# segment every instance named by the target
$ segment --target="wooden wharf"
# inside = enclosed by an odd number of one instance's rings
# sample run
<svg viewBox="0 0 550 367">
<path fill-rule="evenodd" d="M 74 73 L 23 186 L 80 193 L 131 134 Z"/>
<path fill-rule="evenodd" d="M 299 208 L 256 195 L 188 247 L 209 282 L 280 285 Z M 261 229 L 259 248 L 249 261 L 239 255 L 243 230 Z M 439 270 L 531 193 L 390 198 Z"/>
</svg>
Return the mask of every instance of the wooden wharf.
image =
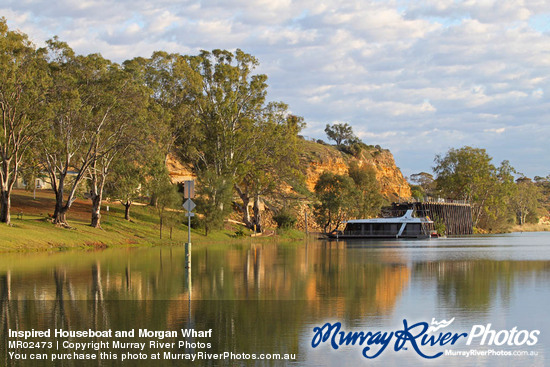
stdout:
<svg viewBox="0 0 550 367">
<path fill-rule="evenodd" d="M 428 217 L 435 222 L 441 222 L 445 224 L 446 232 L 446 236 L 469 235 L 473 234 L 473 226 L 472 209 L 469 203 L 462 201 L 454 201 L 438 199 L 439 200 L 409 201 L 394 203 L 389 207 L 384 208 L 383 212 L 387 213 L 390 211 L 389 216 L 403 216 L 407 209 L 414 209 L 418 215 Z"/>
</svg>

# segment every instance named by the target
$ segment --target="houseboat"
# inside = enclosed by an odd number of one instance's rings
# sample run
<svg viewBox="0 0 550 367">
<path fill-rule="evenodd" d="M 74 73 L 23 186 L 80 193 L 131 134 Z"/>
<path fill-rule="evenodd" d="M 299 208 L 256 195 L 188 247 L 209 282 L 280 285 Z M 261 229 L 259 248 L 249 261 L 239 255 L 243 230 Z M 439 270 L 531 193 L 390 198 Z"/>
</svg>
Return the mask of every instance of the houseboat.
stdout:
<svg viewBox="0 0 550 367">
<path fill-rule="evenodd" d="M 342 239 L 357 238 L 426 238 L 438 235 L 434 229 L 433 221 L 426 217 L 415 217 L 413 209 L 408 209 L 404 215 L 400 217 L 351 220 L 347 221 L 344 231 L 334 231 L 329 234 L 330 238 Z"/>
</svg>

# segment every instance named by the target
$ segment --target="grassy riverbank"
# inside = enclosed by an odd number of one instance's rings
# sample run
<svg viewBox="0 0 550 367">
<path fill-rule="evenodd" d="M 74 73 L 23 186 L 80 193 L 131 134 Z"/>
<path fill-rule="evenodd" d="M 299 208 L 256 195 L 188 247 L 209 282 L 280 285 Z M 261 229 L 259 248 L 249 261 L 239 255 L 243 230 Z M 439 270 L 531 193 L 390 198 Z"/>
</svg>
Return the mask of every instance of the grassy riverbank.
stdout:
<svg viewBox="0 0 550 367">
<path fill-rule="evenodd" d="M 550 225 L 546 224 L 539 223 L 533 224 L 535 223 L 527 223 L 529 224 L 520 225 L 522 226 L 518 225 L 513 226 L 510 230 L 510 232 L 543 232 L 550 231 Z"/>
<path fill-rule="evenodd" d="M 0 252 L 26 251 L 62 250 L 74 248 L 79 248 L 83 249 L 128 246 L 176 245 L 187 242 L 187 226 L 181 224 L 173 226 L 171 236 L 169 227 L 163 226 L 162 239 L 160 237 L 159 218 L 156 209 L 145 205 L 133 205 L 131 209 L 131 221 L 124 220 L 124 207 L 119 202 L 105 203 L 102 208 L 102 229 L 89 227 L 91 207 L 90 202 L 85 200 L 76 200 L 68 214 L 68 219 L 71 229 L 57 227 L 52 225 L 49 218 L 53 212 L 54 204 L 54 195 L 48 191 L 38 191 L 34 200 L 32 192 L 16 190 L 12 196 L 12 226 L 0 225 Z M 228 224 L 224 230 L 213 232 L 206 236 L 203 231 L 192 229 L 192 242 L 197 244 L 204 243 L 235 242 L 243 240 L 235 236 L 238 225 Z M 255 238 L 260 240 L 279 239 L 296 239 L 302 235 L 298 232 L 293 231 L 281 235 L 282 237 Z M 105 211 L 107 205 L 109 205 L 109 212 Z M 246 236 L 250 233 L 245 231 Z"/>
</svg>

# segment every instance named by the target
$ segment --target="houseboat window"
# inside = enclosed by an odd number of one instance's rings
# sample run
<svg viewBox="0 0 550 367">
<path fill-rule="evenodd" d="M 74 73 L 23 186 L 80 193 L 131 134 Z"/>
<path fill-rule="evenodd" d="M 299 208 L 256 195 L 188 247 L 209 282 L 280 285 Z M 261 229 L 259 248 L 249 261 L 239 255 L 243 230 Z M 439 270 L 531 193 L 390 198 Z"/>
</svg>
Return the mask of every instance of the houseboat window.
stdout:
<svg viewBox="0 0 550 367">
<path fill-rule="evenodd" d="M 381 224 L 377 223 L 378 224 L 373 224 L 373 233 L 374 235 L 378 235 L 383 234 L 383 226 L 385 225 Z"/>
<path fill-rule="evenodd" d="M 421 233 L 421 227 L 420 223 L 410 223 L 406 225 L 406 226 L 403 234 L 408 235 L 415 235 Z"/>
<path fill-rule="evenodd" d="M 373 224 L 363 224 L 362 229 L 363 229 L 363 233 L 365 234 L 369 234 L 371 235 L 373 230 L 372 225 Z"/>
<path fill-rule="evenodd" d="M 345 230 L 346 232 L 350 232 L 350 234 L 360 234 L 361 230 L 361 224 L 359 223 L 348 223 Z"/>
</svg>

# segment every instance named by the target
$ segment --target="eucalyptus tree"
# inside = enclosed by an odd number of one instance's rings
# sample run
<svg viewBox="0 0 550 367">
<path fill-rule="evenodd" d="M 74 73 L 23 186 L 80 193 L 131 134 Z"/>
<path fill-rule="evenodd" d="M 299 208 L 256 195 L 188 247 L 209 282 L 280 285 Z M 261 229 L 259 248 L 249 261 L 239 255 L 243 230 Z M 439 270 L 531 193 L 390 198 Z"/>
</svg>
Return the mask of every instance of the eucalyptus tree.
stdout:
<svg viewBox="0 0 550 367">
<path fill-rule="evenodd" d="M 512 199 L 512 204 L 515 211 L 517 222 L 519 225 L 523 225 L 528 222 L 528 218 L 532 218 L 535 222 L 537 219 L 537 213 L 540 209 L 542 207 L 541 202 L 543 198 L 542 193 L 539 187 L 529 179 L 525 177 L 523 177 L 516 180 L 516 192 Z"/>
<path fill-rule="evenodd" d="M 0 222 L 10 224 L 11 193 L 18 176 L 19 166 L 28 148 L 43 128 L 43 121 L 46 115 L 45 92 L 50 81 L 47 71 L 43 48 L 37 50 L 25 34 L 15 31 L 9 31 L 6 20 L 3 16 L 0 20 L 0 129 Z"/>
<path fill-rule="evenodd" d="M 358 214 L 359 217 L 373 217 L 379 214 L 381 208 L 385 201 L 381 191 L 380 185 L 376 177 L 376 172 L 373 167 L 365 166 L 359 166 L 356 162 L 352 162 L 349 167 L 348 172 L 348 176 L 352 178 L 359 193 L 360 200 L 357 202 Z"/>
<path fill-rule="evenodd" d="M 98 123 L 96 132 L 93 139 L 92 152 L 94 158 L 88 168 L 90 179 L 89 183 L 92 208 L 91 227 L 100 227 L 101 205 L 105 185 L 112 163 L 116 157 L 128 153 L 130 148 L 134 146 L 139 147 L 148 143 L 148 129 L 145 122 L 149 90 L 129 73 L 122 69 L 116 64 L 109 64 L 97 85 L 97 89 L 91 94 L 88 102 L 93 106 L 93 115 Z"/>
<path fill-rule="evenodd" d="M 125 160 L 129 156 L 125 154 L 121 155 L 122 159 L 115 160 L 112 165 L 112 173 L 106 181 L 105 188 L 106 197 L 117 200 L 124 206 L 125 210 L 124 219 L 130 222 L 130 209 L 132 205 L 140 196 L 140 189 L 144 183 L 142 179 L 144 177 L 142 173 L 142 167 L 138 165 L 136 160 L 131 159 Z"/>
<path fill-rule="evenodd" d="M 133 144 L 123 154 L 119 154 L 112 163 L 109 176 L 106 180 L 105 187 L 105 195 L 111 199 L 118 200 L 124 206 L 125 210 L 124 218 L 129 221 L 131 220 L 130 210 L 133 203 L 140 198 L 146 196 L 148 185 L 156 179 L 153 175 L 168 175 L 163 164 L 164 159 L 159 159 L 158 148 L 153 144 Z M 158 163 L 165 170 L 154 171 Z"/>
<path fill-rule="evenodd" d="M 239 165 L 245 163 L 249 155 L 248 148 L 255 131 L 255 121 L 261 114 L 267 90 L 266 75 L 251 75 L 258 62 L 254 57 L 239 50 L 234 53 L 223 50 L 215 50 L 211 52 L 204 51 L 197 57 L 190 59 L 191 66 L 198 70 L 202 78 L 202 89 L 201 94 L 197 95 L 194 103 L 195 113 L 200 125 L 198 131 L 199 137 L 192 157 L 195 161 L 197 170 L 210 170 L 221 176 L 235 177 Z"/>
<path fill-rule="evenodd" d="M 200 173 L 198 177 L 197 194 L 195 201 L 197 206 L 195 210 L 203 216 L 202 223 L 205 230 L 205 235 L 207 235 L 213 230 L 223 228 L 223 221 L 230 213 L 232 208 L 228 204 L 232 198 L 232 181 L 224 176 L 219 176 L 213 171 L 208 170 Z"/>
<path fill-rule="evenodd" d="M 515 210 L 513 204 L 513 200 L 517 192 L 517 186 L 514 181 L 514 175 L 518 173 L 511 165 L 509 161 L 505 160 L 496 168 L 495 179 L 491 181 L 492 185 L 488 187 L 489 196 L 481 210 L 480 218 L 477 223 L 478 228 L 482 228 L 491 232 L 502 232 L 506 230 L 515 223 Z"/>
<path fill-rule="evenodd" d="M 457 200 L 465 200 L 471 203 L 474 226 L 476 226 L 480 219 L 485 206 L 490 197 L 491 189 L 496 181 L 496 167 L 491 163 L 492 159 L 487 153 L 485 149 L 475 148 L 467 146 L 459 149 L 450 149 L 445 156 L 437 155 L 434 161 L 436 164 L 433 170 L 437 176 L 436 180 L 437 188 L 442 195 L 450 199 Z"/>
<path fill-rule="evenodd" d="M 51 185 L 56 197 L 53 219 L 54 224 L 67 226 L 66 215 L 76 197 L 77 190 L 79 185 L 85 177 L 86 170 L 93 160 L 90 142 L 90 136 L 92 129 L 89 116 L 91 111 L 85 103 L 86 95 L 86 85 L 84 75 L 84 58 L 77 57 L 69 46 L 56 38 L 47 41 L 49 56 L 49 71 L 53 81 L 49 92 L 48 103 L 51 107 L 52 115 L 43 134 L 39 138 L 39 145 L 44 166 L 48 173 Z M 71 171 L 76 171 L 76 175 L 71 177 Z"/>
<path fill-rule="evenodd" d="M 424 172 L 419 173 L 411 174 L 409 179 L 412 184 L 411 187 L 411 191 L 415 185 L 416 187 L 418 195 L 412 195 L 418 198 L 425 196 L 434 196 L 435 184 L 434 177 L 430 173 Z"/>
<path fill-rule="evenodd" d="M 48 41 L 50 64 L 50 72 L 54 82 L 50 92 L 49 104 L 53 112 L 46 131 L 40 138 L 44 161 L 56 198 L 56 203 L 53 219 L 54 224 L 68 226 L 66 215 L 75 200 L 79 185 L 86 179 L 90 178 L 90 196 L 92 200 L 92 226 L 99 226 L 100 208 L 105 177 L 115 156 L 121 152 L 140 135 L 136 133 L 142 106 L 146 106 L 146 94 L 141 84 L 135 81 L 132 75 L 123 71 L 120 67 L 97 54 L 85 56 L 76 55 L 67 44 L 55 38 Z"/>
<path fill-rule="evenodd" d="M 299 181 L 303 178 L 299 168 L 299 162 L 300 144 L 298 144 L 298 134 L 304 126 L 303 118 L 289 114 L 286 103 L 270 103 L 262 109 L 260 116 L 254 121 L 254 131 L 247 144 L 247 154 L 246 163 L 238 166 L 234 187 L 243 203 L 241 207 L 244 223 L 251 229 L 255 228 L 257 232 L 262 232 L 262 222 L 260 206 L 261 197 L 279 190 L 290 188 L 292 183 Z M 250 216 L 249 205 L 251 198 L 253 202 L 253 217 Z"/>
<path fill-rule="evenodd" d="M 189 58 L 178 54 L 172 54 L 157 50 L 150 58 L 136 58 L 124 62 L 124 68 L 141 80 L 141 82 L 149 88 L 150 94 L 150 101 L 148 109 L 147 125 L 150 129 L 150 140 L 163 155 L 165 164 L 170 153 L 177 151 L 184 152 L 183 156 L 188 156 L 187 152 L 193 145 L 195 138 L 196 125 L 195 111 L 193 106 L 196 96 L 200 94 L 202 86 L 200 73 L 189 62 Z M 156 206 L 157 196 L 155 192 L 151 192 L 151 204 Z"/>
<path fill-rule="evenodd" d="M 347 144 L 359 139 L 355 135 L 351 126 L 347 123 L 336 123 L 332 125 L 327 124 L 324 131 L 327 135 L 328 139 L 335 141 L 336 145 L 339 146 L 342 144 Z"/>
<path fill-rule="evenodd" d="M 192 162 L 199 178 L 204 175 L 210 177 L 204 184 L 209 185 L 216 185 L 220 188 L 232 187 L 236 180 L 239 168 L 250 163 L 251 148 L 259 132 L 256 123 L 261 117 L 267 92 L 266 75 L 252 73 L 258 64 L 257 59 L 238 49 L 234 53 L 224 50 L 215 50 L 211 52 L 202 51 L 199 56 L 187 58 L 191 67 L 199 72 L 202 82 L 202 91 L 196 95 L 193 103 L 194 115 L 198 122 L 193 148 L 184 150 L 182 155 Z M 230 204 L 230 196 L 223 194 L 211 199 L 215 204 L 220 212 L 224 212 Z M 221 193 L 216 187 L 203 188 L 209 193 Z"/>
<path fill-rule="evenodd" d="M 508 224 L 512 210 L 511 198 L 513 197 L 515 188 L 513 174 L 517 173 L 508 161 L 503 161 L 499 167 L 495 167 L 492 163 L 492 159 L 484 149 L 466 146 L 458 149 L 451 148 L 445 156 L 437 155 L 435 159 L 436 166 L 432 168 L 437 176 L 436 181 L 437 191 L 446 198 L 457 200 L 466 200 L 472 205 L 473 226 L 494 231 L 500 231 Z"/>
<path fill-rule="evenodd" d="M 319 177 L 314 189 L 318 202 L 314 206 L 314 212 L 315 220 L 326 234 L 338 229 L 344 220 L 357 216 L 359 209 L 357 204 L 361 199 L 361 193 L 357 188 L 352 178 L 346 175 L 340 175 L 325 171 Z"/>
</svg>

